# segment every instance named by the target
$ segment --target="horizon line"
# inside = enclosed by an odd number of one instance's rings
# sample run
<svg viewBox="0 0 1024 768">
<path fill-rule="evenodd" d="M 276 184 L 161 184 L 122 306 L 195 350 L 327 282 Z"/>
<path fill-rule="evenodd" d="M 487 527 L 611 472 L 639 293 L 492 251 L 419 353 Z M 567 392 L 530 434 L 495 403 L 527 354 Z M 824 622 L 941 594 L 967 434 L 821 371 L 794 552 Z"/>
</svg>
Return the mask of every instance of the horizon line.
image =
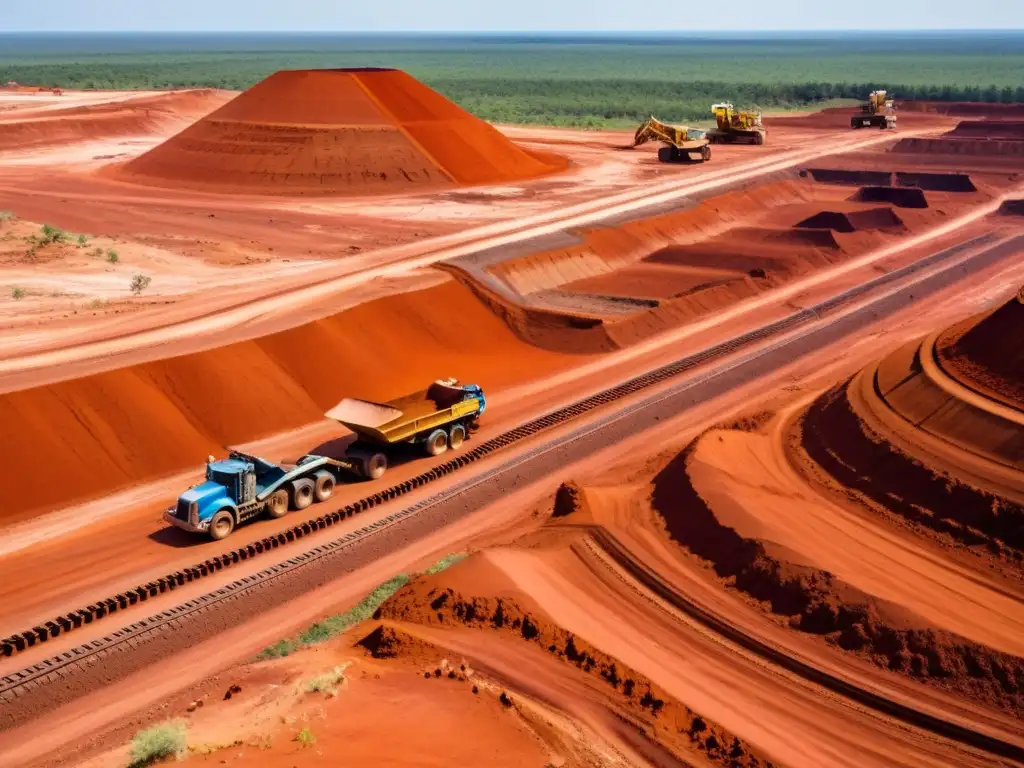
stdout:
<svg viewBox="0 0 1024 768">
<path fill-rule="evenodd" d="M 674 36 L 705 34 L 804 34 L 827 33 L 868 33 L 872 34 L 933 33 L 969 34 L 978 33 L 1024 33 L 1023 26 L 1010 28 L 1003 27 L 995 28 L 932 27 L 879 29 L 873 28 L 734 29 L 653 30 L 639 29 L 605 30 L 572 29 L 518 30 L 392 30 L 368 29 L 355 30 L 297 29 L 178 29 L 172 30 L 150 29 L 42 29 L 0 30 L 0 36 L 24 34 L 278 34 L 299 34 L 322 35 L 344 34 L 407 35 L 537 35 L 558 34 L 603 35 L 626 34 Z"/>
</svg>

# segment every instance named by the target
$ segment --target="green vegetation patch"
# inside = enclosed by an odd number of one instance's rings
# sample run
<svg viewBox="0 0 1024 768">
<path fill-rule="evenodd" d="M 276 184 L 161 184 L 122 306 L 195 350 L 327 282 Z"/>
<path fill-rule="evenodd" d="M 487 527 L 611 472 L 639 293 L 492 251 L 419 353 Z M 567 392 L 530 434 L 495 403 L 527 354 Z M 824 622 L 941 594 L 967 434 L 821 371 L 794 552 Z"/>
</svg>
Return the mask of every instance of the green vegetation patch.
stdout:
<svg viewBox="0 0 1024 768">
<path fill-rule="evenodd" d="M 284 639 L 265 649 L 257 656 L 257 660 L 285 657 L 303 648 L 322 643 L 342 633 L 371 617 L 382 604 L 402 587 L 410 581 L 409 574 L 398 574 L 373 590 L 358 604 L 346 612 L 328 617 L 312 625 L 295 637 Z M 465 558 L 466 554 L 454 553 L 446 556 L 426 570 L 425 574 L 436 574 L 450 567 Z"/>
<path fill-rule="evenodd" d="M 130 755 L 131 759 L 130 768 L 141 768 L 172 757 L 177 757 L 183 754 L 187 749 L 186 726 L 182 721 L 170 721 L 158 724 L 139 732 L 132 741 Z"/>
</svg>

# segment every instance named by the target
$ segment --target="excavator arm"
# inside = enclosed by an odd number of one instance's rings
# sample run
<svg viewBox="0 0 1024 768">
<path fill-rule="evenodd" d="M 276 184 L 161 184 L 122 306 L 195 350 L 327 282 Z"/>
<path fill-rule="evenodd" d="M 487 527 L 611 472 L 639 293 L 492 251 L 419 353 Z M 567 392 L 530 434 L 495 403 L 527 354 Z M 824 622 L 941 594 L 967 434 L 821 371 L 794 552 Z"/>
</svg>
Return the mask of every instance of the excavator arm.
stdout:
<svg viewBox="0 0 1024 768">
<path fill-rule="evenodd" d="M 639 146 L 649 141 L 655 140 L 679 148 L 689 140 L 689 128 L 673 126 L 662 122 L 651 116 L 637 129 L 634 138 L 634 147 Z"/>
</svg>

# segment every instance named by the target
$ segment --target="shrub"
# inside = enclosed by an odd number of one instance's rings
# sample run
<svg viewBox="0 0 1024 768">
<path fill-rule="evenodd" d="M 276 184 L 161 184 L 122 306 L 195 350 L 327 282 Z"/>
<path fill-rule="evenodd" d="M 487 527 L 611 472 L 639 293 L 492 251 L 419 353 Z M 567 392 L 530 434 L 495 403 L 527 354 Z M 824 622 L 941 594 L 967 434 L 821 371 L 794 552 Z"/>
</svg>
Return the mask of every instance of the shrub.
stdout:
<svg viewBox="0 0 1024 768">
<path fill-rule="evenodd" d="M 338 692 L 338 686 L 346 682 L 345 672 L 349 664 L 345 664 L 337 667 L 330 671 L 317 676 L 308 681 L 305 686 L 306 693 L 325 693 L 331 696 L 336 696 Z"/>
<path fill-rule="evenodd" d="M 25 296 L 25 291 L 20 287 L 15 286 L 12 290 L 11 294 L 13 299 L 19 300 Z"/>
<path fill-rule="evenodd" d="M 309 727 L 304 727 L 292 740 L 299 743 L 302 748 L 308 747 L 315 743 L 316 738 Z"/>
<path fill-rule="evenodd" d="M 79 234 L 77 238 L 77 244 L 82 247 L 88 244 L 88 237 L 83 234 Z"/>
<path fill-rule="evenodd" d="M 39 243 L 43 245 L 54 243 L 61 243 L 67 241 L 67 233 L 61 229 L 50 225 L 43 225 L 40 230 L 41 236 Z"/>
<path fill-rule="evenodd" d="M 0 223 L 4 223 L 11 220 L 15 219 L 13 212 L 5 210 L 0 211 Z"/>
<path fill-rule="evenodd" d="M 112 264 L 117 264 L 119 261 L 119 255 L 117 251 L 113 249 L 107 249 L 107 261 Z"/>
<path fill-rule="evenodd" d="M 140 273 L 134 275 L 131 280 L 130 287 L 132 293 L 137 296 L 141 294 L 151 283 L 151 277 Z"/>
<path fill-rule="evenodd" d="M 181 722 L 164 722 L 141 731 L 132 740 L 130 768 L 140 768 L 151 765 L 157 761 L 180 755 L 185 752 L 187 744 L 186 739 L 186 725 Z"/>
</svg>

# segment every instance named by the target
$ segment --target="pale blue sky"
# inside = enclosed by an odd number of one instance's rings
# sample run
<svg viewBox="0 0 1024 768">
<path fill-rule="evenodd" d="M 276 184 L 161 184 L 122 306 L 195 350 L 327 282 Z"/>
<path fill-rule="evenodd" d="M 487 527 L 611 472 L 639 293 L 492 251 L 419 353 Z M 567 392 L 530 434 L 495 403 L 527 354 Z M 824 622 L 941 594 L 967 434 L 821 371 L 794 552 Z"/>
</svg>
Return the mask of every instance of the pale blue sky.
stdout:
<svg viewBox="0 0 1024 768">
<path fill-rule="evenodd" d="M 1000 29 L 1024 27 L 1024 0 L 680 0 L 654 3 L 635 0 L 0 0 L 0 32 L 9 31 L 526 31 L 552 30 L 625 31 L 894 29 Z"/>
</svg>

